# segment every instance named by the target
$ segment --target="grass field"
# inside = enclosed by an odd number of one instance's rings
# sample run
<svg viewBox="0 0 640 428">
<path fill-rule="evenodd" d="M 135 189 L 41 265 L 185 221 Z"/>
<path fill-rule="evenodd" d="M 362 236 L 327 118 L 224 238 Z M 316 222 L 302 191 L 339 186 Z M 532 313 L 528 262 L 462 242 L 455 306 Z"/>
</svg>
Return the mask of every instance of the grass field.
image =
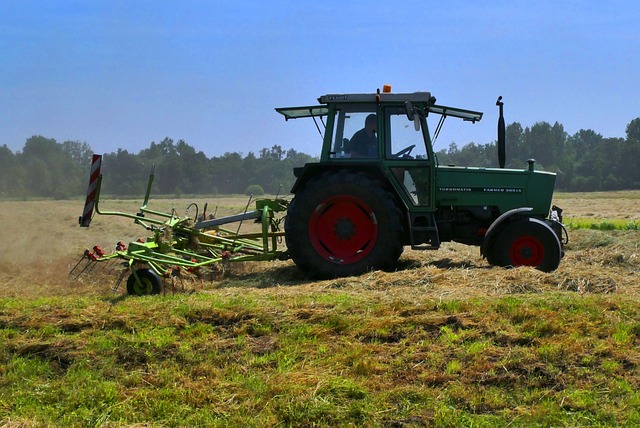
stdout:
<svg viewBox="0 0 640 428">
<path fill-rule="evenodd" d="M 82 201 L 0 202 L 0 400 L 0 424 L 10 427 L 74 426 L 131 427 L 195 426 L 369 426 L 392 427 L 471 426 L 640 426 L 640 232 L 636 230 L 599 230 L 588 225 L 640 221 L 640 191 L 603 194 L 558 194 L 555 203 L 565 209 L 565 221 L 586 224 L 574 230 L 559 270 L 547 274 L 529 268 L 505 269 L 488 267 L 476 248 L 447 243 L 438 252 L 405 251 L 395 272 L 372 272 L 359 277 L 313 282 L 305 278 L 290 261 L 232 264 L 221 280 L 195 284 L 195 292 L 135 298 L 111 290 L 118 274 L 100 270 L 71 281 L 66 275 L 87 247 L 99 244 L 109 251 L 118 240 L 130 241 L 146 234 L 129 220 L 97 216 L 88 230 L 76 225 Z M 245 198 L 209 198 L 210 207 L 219 206 L 219 215 L 243 209 Z M 155 207 L 183 212 L 191 200 L 161 200 Z M 102 207 L 136 212 L 135 201 L 109 201 Z"/>
</svg>

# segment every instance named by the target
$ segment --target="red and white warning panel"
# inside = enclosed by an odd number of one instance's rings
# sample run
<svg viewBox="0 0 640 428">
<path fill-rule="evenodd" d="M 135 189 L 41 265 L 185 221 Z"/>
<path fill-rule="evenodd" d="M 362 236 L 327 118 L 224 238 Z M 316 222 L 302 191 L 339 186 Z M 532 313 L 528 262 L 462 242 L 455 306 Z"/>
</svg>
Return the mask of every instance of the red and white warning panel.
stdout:
<svg viewBox="0 0 640 428">
<path fill-rule="evenodd" d="M 98 179 L 100 175 L 101 164 L 102 156 L 100 155 L 93 154 L 92 159 L 89 182 L 83 213 L 81 217 L 79 217 L 79 222 L 81 227 L 89 227 L 93 213 L 97 189 Z"/>
</svg>

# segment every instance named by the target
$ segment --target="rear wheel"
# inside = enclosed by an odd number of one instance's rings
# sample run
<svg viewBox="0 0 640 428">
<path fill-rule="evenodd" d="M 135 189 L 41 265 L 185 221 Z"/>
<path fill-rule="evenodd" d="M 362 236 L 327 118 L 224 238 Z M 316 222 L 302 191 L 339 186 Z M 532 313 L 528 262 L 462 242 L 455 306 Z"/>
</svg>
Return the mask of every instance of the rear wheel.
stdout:
<svg viewBox="0 0 640 428">
<path fill-rule="evenodd" d="M 488 261 L 492 264 L 505 267 L 532 266 L 542 271 L 549 272 L 555 270 L 559 265 L 562 255 L 561 244 L 555 232 L 543 221 L 533 218 L 527 218 L 508 225 L 500 232 L 491 245 L 490 254 Z"/>
<path fill-rule="evenodd" d="M 392 194 L 385 190 L 380 182 L 365 174 L 342 170 L 326 172 L 320 176 L 309 180 L 302 191 L 298 192 L 293 202 L 289 207 L 285 225 L 285 235 L 289 253 L 294 261 L 302 270 L 315 277 L 326 278 L 361 274 L 369 270 L 389 268 L 395 263 L 402 252 L 402 225 L 401 214 L 395 202 Z"/>
<path fill-rule="evenodd" d="M 149 269 L 139 269 L 135 271 L 140 281 L 136 280 L 136 276 L 132 273 L 127 280 L 127 291 L 129 295 L 141 296 L 143 295 L 160 294 L 162 287 L 162 282 L 159 276 L 153 271 Z"/>
</svg>

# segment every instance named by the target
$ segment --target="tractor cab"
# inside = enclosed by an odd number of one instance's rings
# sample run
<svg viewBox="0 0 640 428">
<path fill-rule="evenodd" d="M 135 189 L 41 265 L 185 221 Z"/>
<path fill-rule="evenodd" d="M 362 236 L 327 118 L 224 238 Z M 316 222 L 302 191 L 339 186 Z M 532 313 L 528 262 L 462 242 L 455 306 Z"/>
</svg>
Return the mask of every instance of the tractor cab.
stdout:
<svg viewBox="0 0 640 428">
<path fill-rule="evenodd" d="M 407 206 L 426 209 L 434 209 L 435 159 L 431 137 L 426 119 L 430 113 L 440 116 L 436 132 L 440 130 L 445 118 L 450 116 L 473 122 L 479 121 L 483 113 L 438 105 L 430 92 L 392 93 L 386 84 L 383 92 L 363 94 L 329 94 L 317 98 L 322 105 L 284 108 L 276 108 L 287 120 L 306 117 L 313 118 L 319 131 L 323 137 L 323 146 L 321 154 L 321 163 L 326 166 L 369 169 L 373 166 L 389 178 Z"/>
</svg>

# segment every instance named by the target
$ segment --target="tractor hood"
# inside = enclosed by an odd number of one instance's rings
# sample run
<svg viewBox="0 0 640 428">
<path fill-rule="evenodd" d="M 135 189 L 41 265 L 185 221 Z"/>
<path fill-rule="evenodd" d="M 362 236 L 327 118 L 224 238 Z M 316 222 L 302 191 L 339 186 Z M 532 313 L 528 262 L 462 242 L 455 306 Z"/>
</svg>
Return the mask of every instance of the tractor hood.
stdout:
<svg viewBox="0 0 640 428">
<path fill-rule="evenodd" d="M 436 175 L 435 202 L 437 207 L 474 206 L 498 206 L 501 212 L 506 212 L 513 208 L 524 207 L 532 207 L 534 215 L 544 217 L 548 216 L 556 178 L 556 173 L 540 171 L 534 171 L 532 167 L 526 170 L 487 168 L 442 166 L 438 166 Z"/>
</svg>

